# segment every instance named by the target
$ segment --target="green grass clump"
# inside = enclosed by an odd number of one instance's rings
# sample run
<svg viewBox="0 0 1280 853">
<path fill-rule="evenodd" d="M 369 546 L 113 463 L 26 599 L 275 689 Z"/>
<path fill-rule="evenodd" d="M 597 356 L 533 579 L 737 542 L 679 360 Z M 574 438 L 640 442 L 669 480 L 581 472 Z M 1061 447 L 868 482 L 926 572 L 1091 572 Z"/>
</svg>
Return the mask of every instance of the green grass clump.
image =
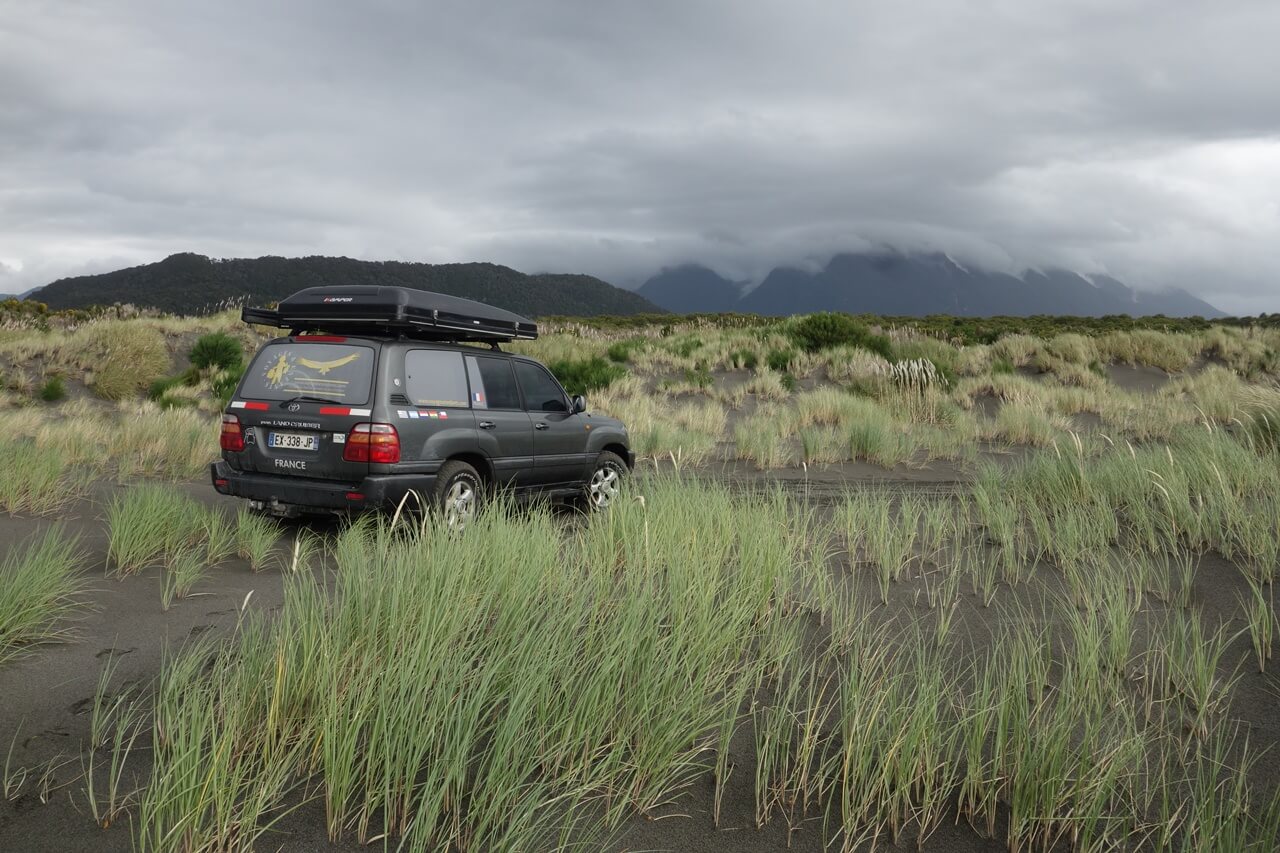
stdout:
<svg viewBox="0 0 1280 853">
<path fill-rule="evenodd" d="M 766 359 L 766 366 L 771 370 L 778 373 L 784 373 L 788 371 L 792 362 L 795 358 L 795 352 L 785 349 L 775 349 L 768 352 Z"/>
<path fill-rule="evenodd" d="M 237 513 L 234 531 L 234 540 L 237 554 L 248 561 L 253 572 L 259 571 L 267 566 L 276 547 L 280 532 L 279 525 L 269 518 L 253 513 L 243 505 Z"/>
<path fill-rule="evenodd" d="M 817 352 L 837 346 L 851 346 L 862 347 L 891 361 L 894 356 L 892 346 L 887 337 L 871 333 L 867 326 L 846 313 L 824 312 L 809 315 L 795 322 L 791 328 L 791 336 L 801 348 L 809 352 Z"/>
<path fill-rule="evenodd" d="M 0 665 L 21 654 L 24 648 L 35 644 L 63 640 L 68 632 L 57 623 L 81 606 L 78 594 L 84 586 L 77 571 L 83 560 L 77 538 L 56 524 L 40 536 L 32 539 L 24 549 L 13 548 L 0 563 Z"/>
<path fill-rule="evenodd" d="M 626 364 L 630 361 L 634 353 L 643 349 L 649 344 L 645 338 L 633 338 L 628 340 L 618 341 L 610 345 L 606 351 L 606 355 L 609 360 L 620 364 Z"/>
<path fill-rule="evenodd" d="M 200 370 L 220 369 L 234 372 L 242 365 L 244 356 L 242 345 L 236 338 L 221 332 L 213 332 L 201 336 L 194 345 L 190 353 L 190 359 L 192 366 Z"/>
<path fill-rule="evenodd" d="M 626 375 L 626 370 L 619 365 L 603 358 L 597 356 L 583 360 L 561 360 L 550 363 L 548 367 L 565 388 L 570 395 L 578 395 L 605 388 Z"/>
<path fill-rule="evenodd" d="M 114 498 L 108 507 L 107 520 L 109 529 L 108 560 L 119 577 L 129 575 L 204 542 L 207 535 L 205 524 L 205 511 L 195 500 L 171 488 L 148 484 L 128 487 L 124 494 Z"/>
<path fill-rule="evenodd" d="M 0 442 L 0 508 L 11 514 L 28 513 L 47 516 L 58 512 L 83 495 L 86 484 L 84 473 L 73 468 L 56 448 L 42 447 L 28 441 Z"/>
<path fill-rule="evenodd" d="M 66 398 L 67 392 L 64 380 L 59 376 L 52 376 L 44 382 L 38 392 L 40 399 L 46 402 L 56 402 Z"/>
</svg>

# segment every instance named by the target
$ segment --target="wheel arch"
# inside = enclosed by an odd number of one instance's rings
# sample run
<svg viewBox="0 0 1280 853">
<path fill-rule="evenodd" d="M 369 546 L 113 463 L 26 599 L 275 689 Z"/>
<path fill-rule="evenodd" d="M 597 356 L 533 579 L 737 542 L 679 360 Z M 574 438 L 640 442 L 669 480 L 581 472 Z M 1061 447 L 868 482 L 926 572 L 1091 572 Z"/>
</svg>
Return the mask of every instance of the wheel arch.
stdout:
<svg viewBox="0 0 1280 853">
<path fill-rule="evenodd" d="M 630 465 L 630 455 L 627 447 L 621 443 L 611 442 L 602 447 L 601 452 L 605 451 L 612 452 L 623 460 L 624 464 Z"/>
<path fill-rule="evenodd" d="M 489 460 L 484 454 L 473 452 L 451 454 L 445 461 L 459 461 L 467 463 L 475 469 L 486 486 L 493 482 L 493 470 Z"/>
</svg>

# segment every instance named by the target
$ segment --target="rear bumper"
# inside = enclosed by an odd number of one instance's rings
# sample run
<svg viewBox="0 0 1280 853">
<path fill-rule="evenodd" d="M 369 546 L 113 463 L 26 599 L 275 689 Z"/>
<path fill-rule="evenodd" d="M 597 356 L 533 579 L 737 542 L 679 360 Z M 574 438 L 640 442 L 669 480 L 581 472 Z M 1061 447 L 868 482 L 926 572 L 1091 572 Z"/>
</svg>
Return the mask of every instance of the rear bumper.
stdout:
<svg viewBox="0 0 1280 853">
<path fill-rule="evenodd" d="M 348 483 L 236 471 L 222 459 L 210 465 L 211 479 L 215 490 L 222 494 L 261 502 L 266 506 L 303 510 L 332 511 L 395 507 L 408 491 L 415 491 L 425 499 L 433 491 L 436 478 L 433 474 L 370 475 L 358 483 Z"/>
</svg>

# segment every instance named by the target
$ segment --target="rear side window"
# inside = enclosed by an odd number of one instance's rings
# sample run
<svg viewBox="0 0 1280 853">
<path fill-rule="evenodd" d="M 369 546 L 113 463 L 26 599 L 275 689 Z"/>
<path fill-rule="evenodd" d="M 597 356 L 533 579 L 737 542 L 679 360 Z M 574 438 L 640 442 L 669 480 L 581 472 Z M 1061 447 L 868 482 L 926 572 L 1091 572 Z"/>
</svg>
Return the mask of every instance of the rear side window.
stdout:
<svg viewBox="0 0 1280 853">
<path fill-rule="evenodd" d="M 515 367 L 527 410 L 534 411 L 567 412 L 568 408 L 563 391 L 559 385 L 547 371 L 538 365 L 527 362 L 516 361 Z"/>
<path fill-rule="evenodd" d="M 461 353 L 437 350 L 410 350 L 405 357 L 405 366 L 407 393 L 414 405 L 464 408 L 468 406 L 468 391 Z"/>
<path fill-rule="evenodd" d="M 473 407 L 479 409 L 521 409 L 521 404 L 519 394 L 509 362 L 505 359 L 486 357 L 467 357 L 467 367 L 471 385 L 471 398 Z"/>
<path fill-rule="evenodd" d="M 259 352 L 245 374 L 240 392 L 242 396 L 263 400 L 284 400 L 299 396 L 308 396 L 347 404 L 360 405 L 368 402 L 374 370 L 375 352 L 372 347 L 340 343 L 302 343 L 286 342 L 267 345 Z"/>
</svg>

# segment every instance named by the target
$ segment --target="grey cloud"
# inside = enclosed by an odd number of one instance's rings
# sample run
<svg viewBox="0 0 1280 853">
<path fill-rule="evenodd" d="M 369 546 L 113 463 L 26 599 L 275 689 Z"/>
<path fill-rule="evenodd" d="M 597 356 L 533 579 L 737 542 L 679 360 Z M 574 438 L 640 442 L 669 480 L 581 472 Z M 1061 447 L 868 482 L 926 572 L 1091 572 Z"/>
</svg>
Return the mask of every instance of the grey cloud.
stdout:
<svg viewBox="0 0 1280 853">
<path fill-rule="evenodd" d="M 581 270 L 633 285 L 664 264 L 702 260 L 737 278 L 757 278 L 777 263 L 819 263 L 835 251 L 886 243 L 947 251 L 967 261 L 1005 269 L 1058 264 L 1111 273 L 1146 287 L 1184 286 L 1232 311 L 1279 310 L 1280 90 L 1275 89 L 1280 6 L 1259 0 L 1207 5 L 1196 0 L 858 3 L 799 2 L 509 3 L 218 3 L 40 4 L 0 0 L 0 261 L 24 287 L 109 262 L 142 262 L 182 249 L 227 255 L 326 253 L 436 261 L 486 259 L 526 269 Z"/>
</svg>

